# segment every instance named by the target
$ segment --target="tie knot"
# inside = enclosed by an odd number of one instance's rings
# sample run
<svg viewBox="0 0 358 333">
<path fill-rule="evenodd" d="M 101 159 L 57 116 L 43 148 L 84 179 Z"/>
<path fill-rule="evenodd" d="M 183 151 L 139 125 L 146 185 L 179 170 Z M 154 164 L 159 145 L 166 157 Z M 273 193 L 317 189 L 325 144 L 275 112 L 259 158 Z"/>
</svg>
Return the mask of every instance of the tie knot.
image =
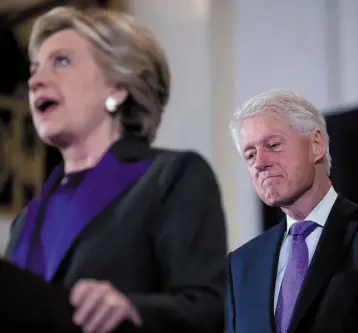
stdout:
<svg viewBox="0 0 358 333">
<path fill-rule="evenodd" d="M 290 233 L 294 236 L 301 236 L 304 238 L 306 238 L 317 226 L 317 224 L 315 222 L 311 221 L 301 221 L 293 224 L 290 229 Z"/>
</svg>

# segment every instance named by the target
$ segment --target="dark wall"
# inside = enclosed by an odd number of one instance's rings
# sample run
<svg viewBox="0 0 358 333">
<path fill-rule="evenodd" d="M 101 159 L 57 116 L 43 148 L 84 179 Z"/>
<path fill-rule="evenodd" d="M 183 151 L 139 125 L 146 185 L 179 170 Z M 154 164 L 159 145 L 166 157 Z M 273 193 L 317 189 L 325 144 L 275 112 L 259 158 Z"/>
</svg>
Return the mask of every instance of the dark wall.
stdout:
<svg viewBox="0 0 358 333">
<path fill-rule="evenodd" d="M 28 64 L 27 57 L 25 51 L 21 49 L 11 30 L 4 25 L 0 22 L 0 46 L 1 50 L 0 55 L 0 94 L 7 95 L 12 95 L 17 85 L 21 82 L 26 82 L 28 78 Z"/>
<path fill-rule="evenodd" d="M 358 129 L 358 108 L 354 108 L 342 113 L 338 113 L 327 117 L 327 122 L 328 132 L 331 140 L 330 145 L 330 149 L 332 157 L 332 165 L 331 178 L 336 191 L 355 202 L 358 202 Z"/>
</svg>

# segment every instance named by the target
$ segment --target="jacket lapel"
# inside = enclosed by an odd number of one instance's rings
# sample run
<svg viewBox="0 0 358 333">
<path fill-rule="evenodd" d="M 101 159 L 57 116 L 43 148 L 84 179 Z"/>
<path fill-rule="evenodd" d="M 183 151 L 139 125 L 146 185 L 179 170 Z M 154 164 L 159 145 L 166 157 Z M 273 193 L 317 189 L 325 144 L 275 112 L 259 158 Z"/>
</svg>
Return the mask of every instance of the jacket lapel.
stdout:
<svg viewBox="0 0 358 333">
<path fill-rule="evenodd" d="M 284 222 L 272 228 L 261 236 L 260 242 L 256 242 L 258 247 L 255 250 L 257 257 L 249 257 L 250 263 L 247 264 L 247 268 L 244 270 L 242 283 L 234 285 L 234 289 L 238 288 L 234 294 L 241 296 L 236 302 L 238 312 L 242 309 L 242 314 L 238 313 L 236 324 L 240 333 L 239 327 L 250 327 L 250 331 L 257 332 L 261 331 L 270 332 L 275 332 L 273 314 L 274 294 L 276 275 L 280 248 L 286 226 Z"/>
<path fill-rule="evenodd" d="M 266 308 L 265 310 L 269 315 L 269 326 L 272 332 L 276 332 L 275 324 L 274 311 L 274 301 L 275 289 L 277 273 L 278 264 L 280 253 L 281 246 L 284 236 L 286 229 L 286 223 L 285 218 L 279 225 L 279 232 L 274 239 L 275 243 L 275 251 L 272 257 L 273 259 L 270 264 L 271 272 L 271 276 L 267 279 L 270 285 L 266 287 L 269 291 L 269 295 L 266 295 L 264 299 L 265 299 Z"/>
<path fill-rule="evenodd" d="M 42 203 L 45 201 L 48 194 L 53 187 L 58 181 L 62 174 L 62 166 L 58 166 L 53 171 L 44 185 L 39 198 L 32 199 L 27 207 L 27 209 L 23 216 L 20 215 L 20 220 L 17 221 L 11 234 L 11 239 L 6 253 L 7 257 L 19 266 L 23 268 L 26 268 L 31 245 L 33 241 L 33 236 L 38 220 Z"/>
<path fill-rule="evenodd" d="M 108 205 L 122 193 L 125 189 L 142 175 L 152 163 L 149 159 L 141 161 L 131 162 L 121 162 L 109 151 L 94 169 L 88 173 L 76 192 L 67 212 L 66 211 L 63 218 L 70 219 L 70 224 L 74 226 L 70 237 L 64 238 L 57 248 L 55 257 L 47 268 L 45 275 L 46 280 L 51 280 L 54 276 L 63 258 L 72 245 L 74 241 L 87 225 Z"/>
<path fill-rule="evenodd" d="M 357 223 L 352 224 L 348 223 L 352 212 L 357 211 L 357 206 L 342 197 L 338 196 L 323 230 L 310 266 L 299 296 L 289 329 L 289 332 L 295 332 L 298 325 L 308 310 L 309 307 L 322 290 L 326 286 L 336 267 L 348 247 L 353 236 L 357 228 Z"/>
</svg>

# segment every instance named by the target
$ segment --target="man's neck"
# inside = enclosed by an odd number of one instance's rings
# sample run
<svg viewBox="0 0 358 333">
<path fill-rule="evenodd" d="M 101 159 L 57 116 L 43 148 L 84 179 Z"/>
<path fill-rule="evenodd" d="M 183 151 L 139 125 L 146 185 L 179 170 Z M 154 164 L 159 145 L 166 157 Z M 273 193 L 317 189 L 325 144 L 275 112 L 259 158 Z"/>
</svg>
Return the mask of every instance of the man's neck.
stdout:
<svg viewBox="0 0 358 333">
<path fill-rule="evenodd" d="M 328 177 L 324 177 L 327 178 L 315 183 L 314 183 L 312 187 L 302 195 L 291 205 L 286 207 L 282 207 L 283 212 L 287 215 L 296 220 L 304 220 L 315 208 L 322 200 L 326 195 L 331 187 L 331 183 Z"/>
</svg>

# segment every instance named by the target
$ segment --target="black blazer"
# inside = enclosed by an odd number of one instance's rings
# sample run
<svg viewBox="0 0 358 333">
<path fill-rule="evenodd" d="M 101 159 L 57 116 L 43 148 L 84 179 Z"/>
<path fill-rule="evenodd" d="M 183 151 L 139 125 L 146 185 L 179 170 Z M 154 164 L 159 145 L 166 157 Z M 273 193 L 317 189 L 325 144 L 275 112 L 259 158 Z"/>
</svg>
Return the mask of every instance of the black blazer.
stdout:
<svg viewBox="0 0 358 333">
<path fill-rule="evenodd" d="M 63 256 L 54 270 L 51 283 L 69 288 L 82 278 L 91 278 L 109 281 L 129 298 L 137 308 L 143 320 L 142 332 L 187 332 L 221 332 L 224 324 L 224 303 L 226 275 L 226 235 L 224 217 L 218 185 L 213 173 L 207 163 L 197 153 L 151 149 L 147 142 L 132 138 L 124 138 L 115 144 L 111 149 L 116 159 L 123 165 L 143 160 L 150 160 L 151 164 L 143 176 L 116 195 L 113 200 L 102 199 L 108 195 L 107 187 L 116 183 L 117 177 L 121 177 L 120 171 L 111 169 L 105 170 L 91 184 L 93 191 L 86 190 L 86 200 L 79 198 L 75 199 L 76 207 L 83 209 L 89 206 L 98 206 L 99 213 L 90 217 L 90 222 L 64 250 Z M 6 257 L 11 260 L 11 255 L 23 229 L 28 211 L 24 210 L 14 222 L 8 247 L 6 251 Z M 29 294 L 25 291 L 32 288 L 32 279 L 28 279 L 28 283 L 24 280 L 23 295 L 17 296 L 31 308 Z M 0 296 L 3 300 L 12 296 L 14 286 L 9 279 L 9 286 Z M 46 294 L 45 287 L 41 299 L 44 303 L 52 303 L 52 307 L 56 306 Z M 42 209 L 38 210 L 36 223 L 40 223 Z M 35 325 L 40 322 L 34 317 L 27 320 Z M 58 304 L 58 306 L 68 309 L 68 304 Z M 0 286 L 4 274 L 0 270 Z"/>
<path fill-rule="evenodd" d="M 345 333 L 358 331 L 358 236 L 357 232 L 358 222 L 358 206 L 340 196 L 338 196 L 323 230 L 296 304 L 291 323 L 288 333 Z M 282 241 L 286 228 L 286 220 L 282 222 L 230 254 L 229 259 L 229 284 L 227 302 L 227 314 L 226 333 L 275 333 L 274 314 L 274 291 L 279 254 Z"/>
</svg>

